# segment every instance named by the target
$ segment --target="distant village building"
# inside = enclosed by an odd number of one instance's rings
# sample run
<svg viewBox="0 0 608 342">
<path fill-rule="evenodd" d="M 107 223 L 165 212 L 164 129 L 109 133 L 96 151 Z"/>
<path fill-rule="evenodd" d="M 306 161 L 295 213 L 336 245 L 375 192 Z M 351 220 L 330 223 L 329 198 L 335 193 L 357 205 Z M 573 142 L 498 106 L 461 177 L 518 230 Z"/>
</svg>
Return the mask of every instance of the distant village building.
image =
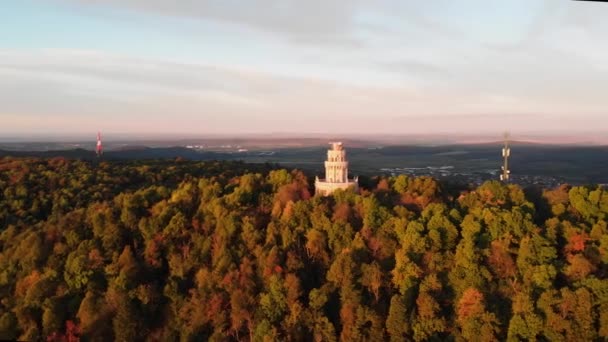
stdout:
<svg viewBox="0 0 608 342">
<path fill-rule="evenodd" d="M 316 193 L 325 196 L 332 194 L 337 189 L 343 189 L 352 188 L 356 191 L 358 191 L 358 180 L 356 176 L 353 180 L 348 178 L 348 162 L 346 159 L 346 152 L 341 142 L 331 142 L 331 148 L 327 154 L 327 161 L 325 161 L 325 179 L 320 179 L 316 176 L 315 183 L 315 189 Z"/>
</svg>

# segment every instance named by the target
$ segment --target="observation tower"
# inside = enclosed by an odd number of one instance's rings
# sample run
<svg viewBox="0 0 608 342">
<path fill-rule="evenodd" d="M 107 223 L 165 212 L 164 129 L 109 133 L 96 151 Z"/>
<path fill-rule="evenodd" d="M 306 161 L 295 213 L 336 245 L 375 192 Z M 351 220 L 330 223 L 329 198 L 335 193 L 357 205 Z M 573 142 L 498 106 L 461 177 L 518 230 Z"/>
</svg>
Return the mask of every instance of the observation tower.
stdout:
<svg viewBox="0 0 608 342">
<path fill-rule="evenodd" d="M 356 191 L 358 191 L 358 178 L 350 179 L 348 177 L 348 162 L 346 159 L 346 152 L 341 142 L 331 142 L 331 148 L 327 153 L 327 159 L 325 162 L 325 179 L 319 179 L 317 175 L 315 182 L 315 193 L 325 196 L 332 194 L 337 189 L 345 189 L 352 188 Z"/>
</svg>

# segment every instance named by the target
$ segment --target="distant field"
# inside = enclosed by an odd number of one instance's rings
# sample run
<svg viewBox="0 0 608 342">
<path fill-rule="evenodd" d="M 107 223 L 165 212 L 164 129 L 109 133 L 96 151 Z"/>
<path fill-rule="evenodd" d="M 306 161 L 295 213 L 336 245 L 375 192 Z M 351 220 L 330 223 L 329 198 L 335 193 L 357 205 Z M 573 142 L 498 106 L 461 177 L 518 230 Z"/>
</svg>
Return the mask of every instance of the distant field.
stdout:
<svg viewBox="0 0 608 342">
<path fill-rule="evenodd" d="M 378 149 L 356 148 L 348 149 L 351 173 L 370 175 L 378 174 L 381 169 L 406 168 L 437 168 L 449 166 L 452 173 L 466 174 L 498 172 L 502 164 L 501 145 L 456 145 L 431 147 L 417 146 L 392 146 Z M 608 183 L 608 147 L 565 147 L 541 145 L 512 146 L 512 156 L 510 160 L 510 167 L 514 175 L 553 177 L 574 183 Z M 316 148 L 286 149 L 277 151 L 273 156 L 258 157 L 252 154 L 243 157 L 244 160 L 252 162 L 273 162 L 294 166 L 319 173 L 323 172 L 323 161 L 325 157 L 325 146 Z"/>
</svg>

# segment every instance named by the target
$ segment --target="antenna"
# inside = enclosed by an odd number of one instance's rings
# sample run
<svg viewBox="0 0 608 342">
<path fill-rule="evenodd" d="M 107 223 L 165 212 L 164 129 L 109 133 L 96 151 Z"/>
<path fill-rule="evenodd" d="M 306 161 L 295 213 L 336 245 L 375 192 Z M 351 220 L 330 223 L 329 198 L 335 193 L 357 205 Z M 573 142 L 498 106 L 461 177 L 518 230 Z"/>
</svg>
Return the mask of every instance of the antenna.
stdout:
<svg viewBox="0 0 608 342">
<path fill-rule="evenodd" d="M 509 137 L 509 133 L 505 131 L 504 138 L 504 146 L 502 150 L 502 155 L 504 160 L 502 168 L 502 172 L 500 176 L 500 180 L 506 182 L 508 182 L 510 177 L 510 171 L 508 168 L 508 159 L 510 156 Z"/>
<path fill-rule="evenodd" d="M 98 132 L 97 135 L 97 140 L 96 151 L 97 157 L 101 157 L 101 156 L 103 153 L 103 149 L 101 137 L 101 132 Z"/>
</svg>

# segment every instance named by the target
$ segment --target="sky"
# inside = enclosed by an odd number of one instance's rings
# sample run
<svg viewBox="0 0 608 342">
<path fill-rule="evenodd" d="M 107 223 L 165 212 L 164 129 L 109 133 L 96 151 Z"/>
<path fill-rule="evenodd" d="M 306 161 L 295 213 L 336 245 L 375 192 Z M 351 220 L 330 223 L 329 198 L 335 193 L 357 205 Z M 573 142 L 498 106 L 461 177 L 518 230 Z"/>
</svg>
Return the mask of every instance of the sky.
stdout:
<svg viewBox="0 0 608 342">
<path fill-rule="evenodd" d="M 398 0 L 202 0 L 198 1 L 124 0 L 3 1 L 0 11 L 0 137 L 15 137 L 95 134 L 99 129 L 106 134 L 152 135 L 157 134 L 191 135 L 296 134 L 472 134 L 503 131 L 582 134 L 608 132 L 608 62 L 608 4 L 562 0 L 434 0 L 430 1 Z"/>
</svg>

